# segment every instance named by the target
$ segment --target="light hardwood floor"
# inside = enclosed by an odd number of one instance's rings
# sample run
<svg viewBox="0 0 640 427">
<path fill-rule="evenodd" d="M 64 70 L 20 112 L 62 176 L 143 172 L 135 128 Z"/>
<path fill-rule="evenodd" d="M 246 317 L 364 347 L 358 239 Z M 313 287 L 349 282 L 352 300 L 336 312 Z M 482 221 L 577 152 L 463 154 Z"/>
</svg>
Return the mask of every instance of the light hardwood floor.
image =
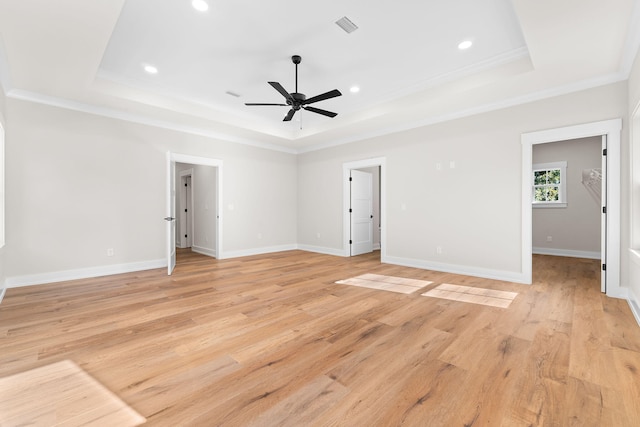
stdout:
<svg viewBox="0 0 640 427">
<path fill-rule="evenodd" d="M 170 278 L 163 269 L 101 278 L 8 290 L 0 309 L 0 378 L 68 359 L 72 361 L 155 426 L 396 426 L 640 426 L 640 331 L 625 301 L 607 298 L 599 292 L 598 261 L 544 256 L 534 257 L 534 284 L 530 286 L 381 264 L 377 254 L 345 258 L 295 251 L 221 261 L 181 251 L 177 269 Z M 519 293 L 507 309 L 419 295 L 443 283 Z M 408 295 L 333 283 L 367 273 L 433 281 L 430 285 Z"/>
</svg>

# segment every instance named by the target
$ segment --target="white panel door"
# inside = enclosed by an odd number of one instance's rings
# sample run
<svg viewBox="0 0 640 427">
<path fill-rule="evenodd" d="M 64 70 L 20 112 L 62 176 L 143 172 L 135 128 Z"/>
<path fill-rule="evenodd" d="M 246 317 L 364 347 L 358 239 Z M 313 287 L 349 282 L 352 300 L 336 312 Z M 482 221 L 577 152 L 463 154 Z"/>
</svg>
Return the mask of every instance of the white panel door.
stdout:
<svg viewBox="0 0 640 427">
<path fill-rule="evenodd" d="M 605 155 L 607 146 L 607 135 L 602 135 L 602 148 L 603 152 L 602 161 L 601 201 L 601 292 L 606 293 L 606 272 L 605 268 L 607 261 L 607 216 L 606 212 L 607 200 L 607 156 Z"/>
<path fill-rule="evenodd" d="M 167 217 L 164 218 L 167 222 L 167 253 L 168 275 L 171 275 L 176 265 L 176 205 L 175 201 L 176 193 L 175 170 L 175 161 L 172 161 L 170 157 L 166 158 L 168 163 L 167 172 Z"/>
<path fill-rule="evenodd" d="M 372 174 L 356 170 L 351 170 L 351 212 L 351 256 L 373 252 L 373 207 Z"/>
</svg>

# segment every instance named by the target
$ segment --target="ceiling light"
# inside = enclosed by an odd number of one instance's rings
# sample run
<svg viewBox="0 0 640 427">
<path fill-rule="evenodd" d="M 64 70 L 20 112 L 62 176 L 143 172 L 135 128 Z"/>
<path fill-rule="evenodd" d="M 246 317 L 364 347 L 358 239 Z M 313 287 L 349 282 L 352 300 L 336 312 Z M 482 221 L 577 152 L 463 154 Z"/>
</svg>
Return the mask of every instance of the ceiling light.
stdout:
<svg viewBox="0 0 640 427">
<path fill-rule="evenodd" d="M 192 5 L 197 11 L 204 12 L 208 10 L 209 6 L 206 1 L 202 0 L 193 0 L 192 3 Z"/>
<path fill-rule="evenodd" d="M 466 40 L 459 43 L 458 48 L 458 49 L 463 50 L 465 50 L 471 47 L 473 43 L 471 40 Z"/>
<path fill-rule="evenodd" d="M 157 74 L 158 72 L 158 70 L 155 66 L 147 64 L 148 65 L 144 65 L 144 71 L 150 74 Z"/>
<path fill-rule="evenodd" d="M 353 93 L 358 93 L 360 91 L 360 87 L 356 86 L 352 86 L 350 89 L 350 92 Z"/>
</svg>

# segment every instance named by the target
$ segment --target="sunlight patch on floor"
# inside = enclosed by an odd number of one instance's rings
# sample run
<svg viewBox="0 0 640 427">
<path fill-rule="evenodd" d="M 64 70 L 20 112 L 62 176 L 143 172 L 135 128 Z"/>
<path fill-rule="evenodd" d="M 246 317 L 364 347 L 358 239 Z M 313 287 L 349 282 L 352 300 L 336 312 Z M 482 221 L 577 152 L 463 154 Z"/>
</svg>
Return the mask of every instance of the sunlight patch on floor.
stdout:
<svg viewBox="0 0 640 427">
<path fill-rule="evenodd" d="M 335 282 L 338 284 L 350 285 L 367 288 L 394 292 L 406 294 L 412 293 L 420 289 L 433 283 L 434 282 L 420 280 L 373 274 L 365 274 L 356 277 Z"/>
<path fill-rule="evenodd" d="M 503 308 L 507 308 L 519 293 L 513 292 L 503 291 L 458 285 L 446 284 L 442 284 L 420 295 L 451 300 L 471 303 Z"/>
<path fill-rule="evenodd" d="M 63 425 L 67 427 L 80 426 L 108 426 L 131 427 L 146 423 L 145 419 L 70 360 L 63 361 L 9 376 L 0 379 L 0 426 L 28 425 L 33 426 L 54 426 Z"/>
</svg>

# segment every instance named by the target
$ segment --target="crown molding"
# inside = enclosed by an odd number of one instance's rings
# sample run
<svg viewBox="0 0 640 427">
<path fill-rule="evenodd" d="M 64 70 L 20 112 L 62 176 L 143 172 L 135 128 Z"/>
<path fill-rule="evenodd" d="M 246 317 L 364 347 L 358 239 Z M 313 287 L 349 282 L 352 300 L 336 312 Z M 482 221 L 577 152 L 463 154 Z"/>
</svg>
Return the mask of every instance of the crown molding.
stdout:
<svg viewBox="0 0 640 427">
<path fill-rule="evenodd" d="M 112 108 L 103 107 L 71 100 L 57 97 L 54 97 L 20 89 L 11 89 L 6 94 L 8 98 L 51 106 L 130 122 L 170 130 L 246 145 L 269 150 L 282 152 L 290 154 L 296 154 L 297 150 L 274 144 L 260 142 L 238 137 L 230 134 L 213 131 L 208 129 L 184 125 L 169 121 L 156 119 L 140 114 L 135 114 Z"/>
<path fill-rule="evenodd" d="M 573 83 L 502 100 L 497 102 L 484 104 L 472 108 L 461 110 L 416 121 L 395 125 L 364 134 L 354 135 L 326 143 L 319 144 L 296 150 L 298 154 L 317 151 L 342 145 L 409 130 L 458 119 L 507 108 L 581 91 L 616 83 L 627 80 L 627 76 L 620 72 L 604 76 Z"/>
</svg>

